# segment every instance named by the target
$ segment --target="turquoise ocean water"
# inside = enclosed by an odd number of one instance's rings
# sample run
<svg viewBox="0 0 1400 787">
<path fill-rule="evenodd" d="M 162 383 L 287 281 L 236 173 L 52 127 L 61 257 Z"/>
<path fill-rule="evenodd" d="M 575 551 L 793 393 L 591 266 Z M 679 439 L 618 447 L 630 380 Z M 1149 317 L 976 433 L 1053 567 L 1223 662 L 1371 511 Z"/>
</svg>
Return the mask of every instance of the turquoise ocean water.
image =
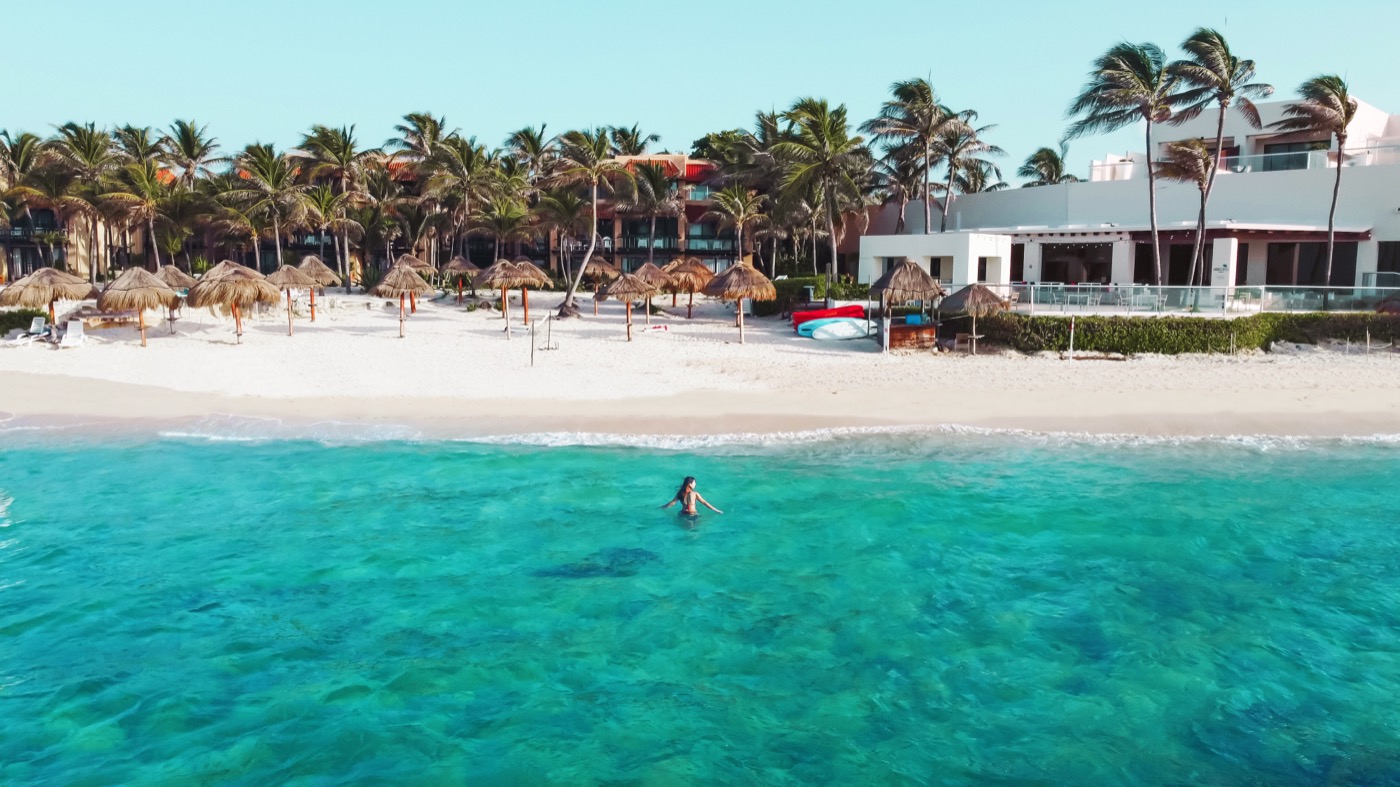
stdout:
<svg viewBox="0 0 1400 787">
<path fill-rule="evenodd" d="M 1400 784 L 1400 445 L 1383 441 L 1125 441 L 927 432 L 645 448 L 536 446 L 446 442 L 86 438 L 29 433 L 0 434 L 0 784 L 685 784 Z M 693 528 L 658 507 L 687 473 L 726 515 L 705 514 Z"/>
</svg>

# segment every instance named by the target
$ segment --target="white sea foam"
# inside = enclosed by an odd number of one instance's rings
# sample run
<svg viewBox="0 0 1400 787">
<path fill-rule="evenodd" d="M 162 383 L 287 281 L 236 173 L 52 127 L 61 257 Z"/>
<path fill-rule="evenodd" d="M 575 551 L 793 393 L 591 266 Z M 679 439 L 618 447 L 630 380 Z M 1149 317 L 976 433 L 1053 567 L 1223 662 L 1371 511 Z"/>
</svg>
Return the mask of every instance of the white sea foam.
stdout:
<svg viewBox="0 0 1400 787">
<path fill-rule="evenodd" d="M 370 424 L 334 421 L 322 421 L 303 423 L 289 423 L 277 418 L 219 414 L 203 417 L 189 423 L 159 431 L 158 436 L 168 439 L 216 442 L 263 442 L 280 440 L 320 442 L 331 445 L 396 441 L 418 441 L 422 439 L 421 431 L 402 424 Z"/>
</svg>

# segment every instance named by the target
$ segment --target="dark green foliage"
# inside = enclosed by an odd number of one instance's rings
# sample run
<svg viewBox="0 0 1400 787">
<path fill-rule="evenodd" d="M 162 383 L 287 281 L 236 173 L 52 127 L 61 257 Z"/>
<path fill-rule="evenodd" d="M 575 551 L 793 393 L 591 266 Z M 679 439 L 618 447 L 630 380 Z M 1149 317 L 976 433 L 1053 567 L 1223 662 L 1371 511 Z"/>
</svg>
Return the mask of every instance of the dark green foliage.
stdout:
<svg viewBox="0 0 1400 787">
<path fill-rule="evenodd" d="M 43 317 L 47 319 L 48 315 L 46 311 L 29 309 L 18 309 L 20 310 L 0 312 L 0 337 L 15 329 L 28 329 L 35 317 Z"/>
<path fill-rule="evenodd" d="M 1368 329 L 1372 342 L 1385 343 L 1400 340 L 1400 316 L 1360 313 L 1328 314 L 1265 313 L 1232 319 L 1211 319 L 1192 317 L 1166 317 L 1144 318 L 1087 316 L 1075 318 L 1075 351 L 1120 353 L 1127 355 L 1149 353 L 1167 354 L 1228 352 L 1232 349 L 1267 349 L 1275 342 L 1315 344 L 1325 340 L 1347 340 L 1365 343 Z M 1061 317 L 1031 317 L 1020 315 L 1003 315 L 981 319 L 978 326 L 986 341 L 1006 345 L 1023 352 L 1066 351 L 1069 345 L 1070 319 Z"/>
<path fill-rule="evenodd" d="M 758 301 L 753 304 L 753 315 L 758 316 L 770 316 L 790 312 L 796 305 L 805 301 L 806 295 L 805 287 L 814 286 L 815 298 L 820 299 L 825 298 L 825 277 L 795 277 L 773 281 L 777 294 L 777 299 L 773 301 Z"/>
</svg>

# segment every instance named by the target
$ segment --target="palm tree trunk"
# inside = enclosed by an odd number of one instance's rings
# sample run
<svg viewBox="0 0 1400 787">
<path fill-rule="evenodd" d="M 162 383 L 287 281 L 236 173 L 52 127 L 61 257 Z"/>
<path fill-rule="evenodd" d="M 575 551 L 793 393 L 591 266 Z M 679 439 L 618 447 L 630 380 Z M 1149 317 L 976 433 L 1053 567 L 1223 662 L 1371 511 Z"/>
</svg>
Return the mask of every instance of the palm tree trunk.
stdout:
<svg viewBox="0 0 1400 787">
<path fill-rule="evenodd" d="M 255 258 L 255 268 L 261 272 L 260 240 L 260 237 L 254 237 L 252 242 Z"/>
<path fill-rule="evenodd" d="M 832 277 L 835 269 L 837 258 L 837 240 L 834 228 L 834 201 L 828 203 L 827 218 L 827 227 L 829 234 L 829 245 L 831 256 L 828 267 L 827 282 L 827 297 L 829 303 L 832 299 L 831 289 L 832 281 Z"/>
<path fill-rule="evenodd" d="M 650 223 L 648 241 L 648 264 L 654 264 L 654 244 L 656 221 L 656 214 L 653 212 L 650 216 Z"/>
<path fill-rule="evenodd" d="M 327 225 L 323 224 L 320 228 L 320 231 L 318 235 L 318 255 L 324 262 L 324 247 L 325 233 L 327 229 Z"/>
<path fill-rule="evenodd" d="M 595 181 L 590 188 L 591 205 L 590 222 L 590 239 L 589 244 L 578 270 L 572 278 L 571 283 L 560 309 L 560 315 L 564 316 L 567 310 L 574 309 L 574 298 L 588 264 L 596 248 L 597 232 L 598 187 Z"/>
<path fill-rule="evenodd" d="M 156 237 L 154 228 L 153 217 L 148 217 L 148 228 L 151 245 L 151 251 L 154 258 L 154 266 L 153 271 L 158 271 L 160 267 L 160 261 L 158 252 L 158 248 L 156 244 Z"/>
<path fill-rule="evenodd" d="M 925 212 L 925 221 L 924 234 L 931 234 L 931 185 L 930 181 L 931 169 L 931 144 L 926 142 L 925 147 L 925 154 L 923 162 L 923 196 Z"/>
<path fill-rule="evenodd" d="M 1152 248 L 1156 285 L 1160 288 L 1164 283 L 1162 277 L 1162 271 L 1156 209 L 1155 170 L 1153 163 L 1153 150 L 1151 138 L 1152 121 L 1148 119 L 1146 126 L 1146 140 L 1149 193 L 1149 212 Z"/>
<path fill-rule="evenodd" d="M 942 202 L 942 216 L 941 220 L 940 233 L 946 232 L 947 218 L 950 206 L 952 195 L 952 190 L 955 174 L 955 169 L 950 160 L 949 167 L 949 174 Z"/>
<path fill-rule="evenodd" d="M 1222 103 L 1220 107 L 1217 124 L 1216 146 L 1214 155 L 1202 196 L 1201 210 L 1198 223 L 1197 242 L 1194 250 L 1191 271 L 1192 278 L 1190 283 L 1194 283 L 1195 272 L 1199 269 L 1204 283 L 1204 240 L 1203 236 L 1208 202 L 1212 192 L 1216 174 L 1219 168 L 1223 150 L 1223 133 L 1228 104 Z"/>
<path fill-rule="evenodd" d="M 275 246 L 276 257 L 274 269 L 280 267 L 282 263 L 282 239 L 280 233 L 280 223 L 279 218 L 274 211 L 274 222 Z"/>
<path fill-rule="evenodd" d="M 1203 262 L 1204 235 L 1205 231 L 1207 196 L 1207 192 L 1202 187 L 1195 242 L 1193 249 L 1193 254 L 1188 276 L 1188 285 L 1195 287 L 1198 268 L 1198 261 Z M 1200 264 L 1202 282 L 1204 284 L 1204 265 Z"/>
<path fill-rule="evenodd" d="M 1335 224 L 1335 214 L 1339 194 L 1343 161 L 1343 149 L 1346 139 L 1346 134 L 1337 134 L 1337 150 L 1336 173 L 1329 212 L 1328 224 L 1327 257 L 1325 272 L 1324 287 L 1330 286 L 1333 263 Z M 1326 307 L 1328 290 L 1324 290 L 1324 310 Z"/>
<path fill-rule="evenodd" d="M 343 248 L 342 261 L 344 265 L 343 279 L 346 295 L 350 294 L 352 289 L 351 277 L 352 265 L 350 255 L 350 246 L 348 236 L 348 228 L 342 228 L 342 234 Z"/>
</svg>

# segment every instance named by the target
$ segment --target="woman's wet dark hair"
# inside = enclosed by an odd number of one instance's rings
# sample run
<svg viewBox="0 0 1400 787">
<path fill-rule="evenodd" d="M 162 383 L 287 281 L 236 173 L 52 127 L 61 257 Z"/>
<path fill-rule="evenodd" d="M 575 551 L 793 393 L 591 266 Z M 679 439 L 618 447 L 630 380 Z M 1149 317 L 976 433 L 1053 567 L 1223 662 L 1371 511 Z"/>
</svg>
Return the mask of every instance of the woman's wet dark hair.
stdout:
<svg viewBox="0 0 1400 787">
<path fill-rule="evenodd" d="M 688 487 L 694 484 L 696 480 L 694 476 L 686 476 L 676 494 L 676 498 L 679 499 Z"/>
</svg>

